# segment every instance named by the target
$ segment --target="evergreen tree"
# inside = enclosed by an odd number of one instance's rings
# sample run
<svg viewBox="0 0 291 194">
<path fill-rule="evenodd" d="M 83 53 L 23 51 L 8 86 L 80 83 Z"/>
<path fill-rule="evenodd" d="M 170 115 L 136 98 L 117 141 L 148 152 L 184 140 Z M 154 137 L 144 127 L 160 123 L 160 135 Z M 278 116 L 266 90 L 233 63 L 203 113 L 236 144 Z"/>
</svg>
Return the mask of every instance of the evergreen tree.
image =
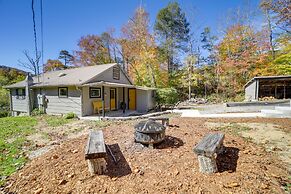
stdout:
<svg viewBox="0 0 291 194">
<path fill-rule="evenodd" d="M 72 55 L 66 50 L 61 50 L 59 54 L 59 57 L 57 58 L 64 60 L 64 66 L 66 66 L 74 61 L 74 59 L 73 55 Z"/>
<path fill-rule="evenodd" d="M 169 3 L 168 6 L 160 10 L 157 16 L 156 21 L 154 28 L 159 38 L 160 46 L 166 58 L 169 73 L 171 73 L 175 70 L 175 66 L 177 63 L 178 58 L 175 58 L 175 54 L 180 51 L 186 51 L 186 44 L 189 39 L 189 31 L 190 33 L 189 24 L 186 18 L 185 14 L 181 9 L 178 3 L 174 2 L 175 3 Z"/>
</svg>

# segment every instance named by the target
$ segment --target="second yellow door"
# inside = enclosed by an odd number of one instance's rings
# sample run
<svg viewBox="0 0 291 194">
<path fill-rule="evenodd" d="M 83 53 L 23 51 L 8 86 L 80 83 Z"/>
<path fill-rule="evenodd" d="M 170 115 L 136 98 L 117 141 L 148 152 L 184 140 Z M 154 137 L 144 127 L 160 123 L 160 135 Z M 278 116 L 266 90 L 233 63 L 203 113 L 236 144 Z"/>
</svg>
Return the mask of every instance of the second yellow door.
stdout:
<svg viewBox="0 0 291 194">
<path fill-rule="evenodd" d="M 110 110 L 116 110 L 116 89 L 110 89 Z"/>
<path fill-rule="evenodd" d="M 128 98 L 129 104 L 129 110 L 135 110 L 136 108 L 136 90 L 134 89 L 128 89 L 128 94 L 129 100 Z"/>
</svg>

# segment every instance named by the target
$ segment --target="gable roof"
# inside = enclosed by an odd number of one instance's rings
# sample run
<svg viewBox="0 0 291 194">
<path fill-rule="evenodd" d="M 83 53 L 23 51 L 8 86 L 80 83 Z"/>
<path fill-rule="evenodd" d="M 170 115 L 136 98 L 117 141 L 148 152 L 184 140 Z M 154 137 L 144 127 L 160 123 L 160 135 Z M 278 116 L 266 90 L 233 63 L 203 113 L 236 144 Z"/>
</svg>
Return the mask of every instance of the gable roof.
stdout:
<svg viewBox="0 0 291 194">
<path fill-rule="evenodd" d="M 33 82 L 32 87 L 37 87 L 58 86 L 66 86 L 77 85 L 81 85 L 85 83 L 95 77 L 99 75 L 108 69 L 116 65 L 119 65 L 116 63 L 113 63 L 109 64 L 105 64 L 92 66 L 88 66 L 69 69 L 63 70 L 54 71 L 45 73 L 38 76 L 33 76 Z M 8 86 L 5 86 L 5 88 L 14 88 L 25 87 L 25 80 Z M 130 80 L 128 82 L 132 83 Z"/>
</svg>

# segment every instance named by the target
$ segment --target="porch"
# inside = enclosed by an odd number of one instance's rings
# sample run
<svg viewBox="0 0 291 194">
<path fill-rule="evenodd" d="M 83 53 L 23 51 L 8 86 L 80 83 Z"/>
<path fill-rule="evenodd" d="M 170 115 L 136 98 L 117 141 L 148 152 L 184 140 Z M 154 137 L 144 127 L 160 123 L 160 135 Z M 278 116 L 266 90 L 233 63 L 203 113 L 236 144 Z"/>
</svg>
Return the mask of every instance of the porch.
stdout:
<svg viewBox="0 0 291 194">
<path fill-rule="evenodd" d="M 92 115 L 80 117 L 80 119 L 85 120 L 90 120 L 94 121 L 103 120 L 127 120 L 140 119 L 144 119 L 149 117 L 158 116 L 165 114 L 169 114 L 173 112 L 171 111 L 167 111 L 148 113 L 144 113 L 144 114 L 139 112 L 130 110 L 126 110 L 124 114 L 122 110 L 117 110 L 119 111 L 111 111 L 107 113 L 106 114 L 104 117 L 101 115 Z"/>
<path fill-rule="evenodd" d="M 115 83 L 109 82 L 100 81 L 100 82 L 89 83 L 82 86 L 82 117 L 90 116 L 97 117 L 95 116 L 104 117 L 126 117 L 134 115 L 140 115 L 147 112 L 154 107 L 154 96 L 151 94 L 154 89 L 148 88 L 143 88 L 128 84 Z"/>
</svg>

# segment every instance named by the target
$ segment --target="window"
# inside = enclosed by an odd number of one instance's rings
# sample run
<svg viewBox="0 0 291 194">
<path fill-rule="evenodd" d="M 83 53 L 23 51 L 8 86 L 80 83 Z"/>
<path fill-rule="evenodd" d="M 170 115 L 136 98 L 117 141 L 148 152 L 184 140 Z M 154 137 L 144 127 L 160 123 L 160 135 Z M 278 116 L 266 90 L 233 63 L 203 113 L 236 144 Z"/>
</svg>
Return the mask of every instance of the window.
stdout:
<svg viewBox="0 0 291 194">
<path fill-rule="evenodd" d="M 19 99 L 25 99 L 26 95 L 26 91 L 25 88 L 21 88 L 23 89 L 16 89 L 16 98 Z"/>
<path fill-rule="evenodd" d="M 90 98 L 101 98 L 101 88 L 91 88 L 90 86 L 89 92 Z"/>
<path fill-rule="evenodd" d="M 67 98 L 68 96 L 68 88 L 66 87 L 59 87 L 58 90 L 58 96 L 62 98 Z"/>
<path fill-rule="evenodd" d="M 119 80 L 120 78 L 120 70 L 118 66 L 114 66 L 113 69 L 113 79 Z"/>
</svg>

